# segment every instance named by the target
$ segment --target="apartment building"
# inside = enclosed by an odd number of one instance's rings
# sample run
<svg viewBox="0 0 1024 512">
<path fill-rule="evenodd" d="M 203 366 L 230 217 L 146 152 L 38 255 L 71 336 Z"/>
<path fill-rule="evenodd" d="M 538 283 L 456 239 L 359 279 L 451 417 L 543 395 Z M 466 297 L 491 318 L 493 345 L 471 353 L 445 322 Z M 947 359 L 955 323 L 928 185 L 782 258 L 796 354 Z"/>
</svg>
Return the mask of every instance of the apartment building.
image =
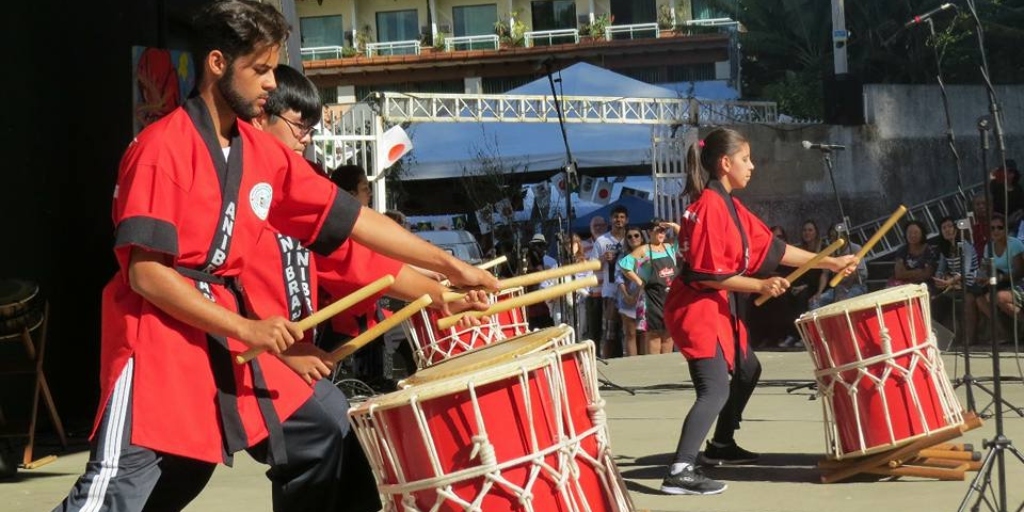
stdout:
<svg viewBox="0 0 1024 512">
<path fill-rule="evenodd" d="M 530 81 L 544 73 L 585 61 L 652 84 L 721 80 L 739 90 L 739 63 L 738 24 L 714 11 L 712 0 L 488 0 L 297 0 L 296 5 L 300 27 L 303 64 L 307 75 L 320 87 L 327 103 L 352 103 L 375 91 L 467 93 L 501 93 Z"/>
</svg>

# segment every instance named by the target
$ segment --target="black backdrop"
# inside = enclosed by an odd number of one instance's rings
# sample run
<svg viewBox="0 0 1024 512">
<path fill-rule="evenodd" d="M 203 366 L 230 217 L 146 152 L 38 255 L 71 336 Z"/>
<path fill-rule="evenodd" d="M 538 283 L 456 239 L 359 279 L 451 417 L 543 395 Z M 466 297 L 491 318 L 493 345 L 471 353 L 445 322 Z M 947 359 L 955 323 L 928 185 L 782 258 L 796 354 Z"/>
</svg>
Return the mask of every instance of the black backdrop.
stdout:
<svg viewBox="0 0 1024 512">
<path fill-rule="evenodd" d="M 3 73 L 0 118 L 4 158 L 0 173 L 0 240 L 0 278 L 21 278 L 37 282 L 51 307 L 45 370 L 60 414 L 71 434 L 80 434 L 89 428 L 98 397 L 100 302 L 101 289 L 116 269 L 111 249 L 110 202 L 118 161 L 131 136 L 130 46 L 175 46 L 184 39 L 181 20 L 198 0 L 97 0 L 85 2 L 37 2 L 4 8 L 13 29 L 2 31 L 6 60 Z"/>
</svg>

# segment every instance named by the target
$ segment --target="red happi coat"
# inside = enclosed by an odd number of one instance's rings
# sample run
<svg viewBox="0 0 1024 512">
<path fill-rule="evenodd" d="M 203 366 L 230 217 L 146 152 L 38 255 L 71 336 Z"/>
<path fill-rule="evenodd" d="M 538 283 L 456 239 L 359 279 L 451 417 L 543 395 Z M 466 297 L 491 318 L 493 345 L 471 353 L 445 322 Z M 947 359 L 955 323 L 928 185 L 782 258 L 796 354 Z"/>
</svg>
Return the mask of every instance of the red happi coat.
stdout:
<svg viewBox="0 0 1024 512">
<path fill-rule="evenodd" d="M 318 281 L 324 293 L 324 305 L 331 303 L 361 288 L 386 275 L 391 275 L 397 277 L 403 266 L 401 262 L 374 252 L 368 248 L 352 241 L 346 241 L 342 246 L 328 256 L 316 256 Z M 331 319 L 333 332 L 354 337 L 377 323 L 377 300 L 386 293 L 381 292 L 365 300 Z"/>
<path fill-rule="evenodd" d="M 223 279 L 240 276 L 247 260 L 265 257 L 254 250 L 267 222 L 319 252 L 330 253 L 347 237 L 359 213 L 359 204 L 317 174 L 302 159 L 271 136 L 239 121 L 226 164 L 206 105 L 196 97 L 144 130 L 129 147 L 120 165 L 112 214 L 116 229 L 115 252 L 121 269 L 104 289 L 101 364 L 101 403 L 96 425 L 129 358 L 134 358 L 131 442 L 139 446 L 209 462 L 226 460 L 206 333 L 171 317 L 130 289 L 127 272 L 131 247 L 137 246 L 174 256 L 174 266 L 201 271 Z M 310 396 L 310 388 L 275 356 L 265 355 L 258 358 L 277 414 L 283 421 Z M 233 365 L 238 412 L 249 446 L 267 437 L 267 428 L 253 393 L 252 372 L 250 366 Z M 193 281 L 210 300 L 231 311 L 240 310 L 236 296 L 224 285 Z M 230 337 L 226 343 L 233 354 L 248 348 Z"/>
<path fill-rule="evenodd" d="M 744 353 L 747 349 L 747 330 L 742 316 L 736 313 L 741 297 L 729 297 L 737 294 L 708 287 L 699 281 L 720 281 L 735 275 L 754 276 L 768 274 L 778 265 L 785 251 L 785 244 L 773 236 L 770 229 L 759 219 L 747 210 L 739 200 L 728 194 L 718 180 L 712 180 L 697 200 L 688 207 L 681 222 L 680 253 L 685 263 L 683 269 L 672 283 L 665 307 L 665 320 L 675 344 L 688 360 L 715 357 L 716 347 L 720 346 L 731 369 L 735 358 L 737 344 Z M 729 204 L 734 207 L 735 216 Z"/>
</svg>

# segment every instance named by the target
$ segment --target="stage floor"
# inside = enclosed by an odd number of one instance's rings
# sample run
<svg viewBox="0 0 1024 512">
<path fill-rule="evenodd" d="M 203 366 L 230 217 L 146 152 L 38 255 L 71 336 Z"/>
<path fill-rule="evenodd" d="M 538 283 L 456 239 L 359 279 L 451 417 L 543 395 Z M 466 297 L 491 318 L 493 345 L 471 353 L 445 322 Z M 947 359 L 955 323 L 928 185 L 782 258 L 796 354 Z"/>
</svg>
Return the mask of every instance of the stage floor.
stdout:
<svg viewBox="0 0 1024 512">
<path fill-rule="evenodd" d="M 806 352 L 759 352 L 764 368 L 762 380 L 749 405 L 737 439 L 744 448 L 763 453 L 760 465 L 709 469 L 708 475 L 726 481 L 730 488 L 718 496 L 667 496 L 657 490 L 675 448 L 683 418 L 694 398 L 684 358 L 677 354 L 616 359 L 599 366 L 603 375 L 614 383 L 635 389 L 636 396 L 608 387 L 602 389 L 612 435 L 612 448 L 638 511 L 711 511 L 862 512 L 866 510 L 926 511 L 955 510 L 968 491 L 973 472 L 968 473 L 966 482 L 907 478 L 893 481 L 867 481 L 860 479 L 848 482 L 821 485 L 816 465 L 824 450 L 821 404 L 807 388 L 787 393 L 787 386 L 812 379 L 811 360 Z M 15 480 L 0 484 L 0 504 L 8 512 L 50 510 L 63 497 L 83 467 L 88 453 L 59 453 L 59 460 L 35 470 L 19 470 Z M 245 510 L 251 512 L 270 511 L 270 490 L 263 473 L 265 468 L 239 453 L 234 468 L 218 467 L 208 487 L 188 510 L 193 511 Z M 1022 361 L 1003 349 L 1001 363 L 1003 374 L 1016 380 L 1003 382 L 1004 397 L 1016 406 L 1024 406 L 1024 385 L 1019 381 Z M 1005 432 L 1019 450 L 1024 450 L 1024 419 L 1005 408 Z M 982 450 L 982 440 L 994 437 L 995 421 L 990 417 L 982 426 L 953 441 L 974 443 L 976 450 Z M 990 355 L 972 355 L 972 373 L 979 378 L 992 376 Z M 1024 465 L 1008 454 L 1006 465 L 1007 482 L 1024 482 Z M 963 374 L 963 358 L 948 353 L 945 358 L 947 374 L 951 379 Z M 1008 509 L 1015 510 L 1024 502 L 1024 486 L 1010 485 Z M 978 409 L 986 408 L 992 400 L 983 392 L 977 392 Z M 956 390 L 965 408 L 964 388 Z"/>
</svg>

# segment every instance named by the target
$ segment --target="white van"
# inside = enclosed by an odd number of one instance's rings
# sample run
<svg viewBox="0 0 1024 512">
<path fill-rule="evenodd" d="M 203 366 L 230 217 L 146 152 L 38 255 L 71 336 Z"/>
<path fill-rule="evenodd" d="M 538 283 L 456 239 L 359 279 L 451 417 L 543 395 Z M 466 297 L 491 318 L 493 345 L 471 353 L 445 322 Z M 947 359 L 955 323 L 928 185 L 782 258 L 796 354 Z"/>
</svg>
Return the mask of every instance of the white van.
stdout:
<svg viewBox="0 0 1024 512">
<path fill-rule="evenodd" d="M 483 262 L 482 252 L 478 243 L 474 236 L 470 232 L 463 230 L 428 230 L 426 231 L 417 231 L 416 234 L 422 238 L 444 249 L 461 260 L 474 265 Z"/>
</svg>

